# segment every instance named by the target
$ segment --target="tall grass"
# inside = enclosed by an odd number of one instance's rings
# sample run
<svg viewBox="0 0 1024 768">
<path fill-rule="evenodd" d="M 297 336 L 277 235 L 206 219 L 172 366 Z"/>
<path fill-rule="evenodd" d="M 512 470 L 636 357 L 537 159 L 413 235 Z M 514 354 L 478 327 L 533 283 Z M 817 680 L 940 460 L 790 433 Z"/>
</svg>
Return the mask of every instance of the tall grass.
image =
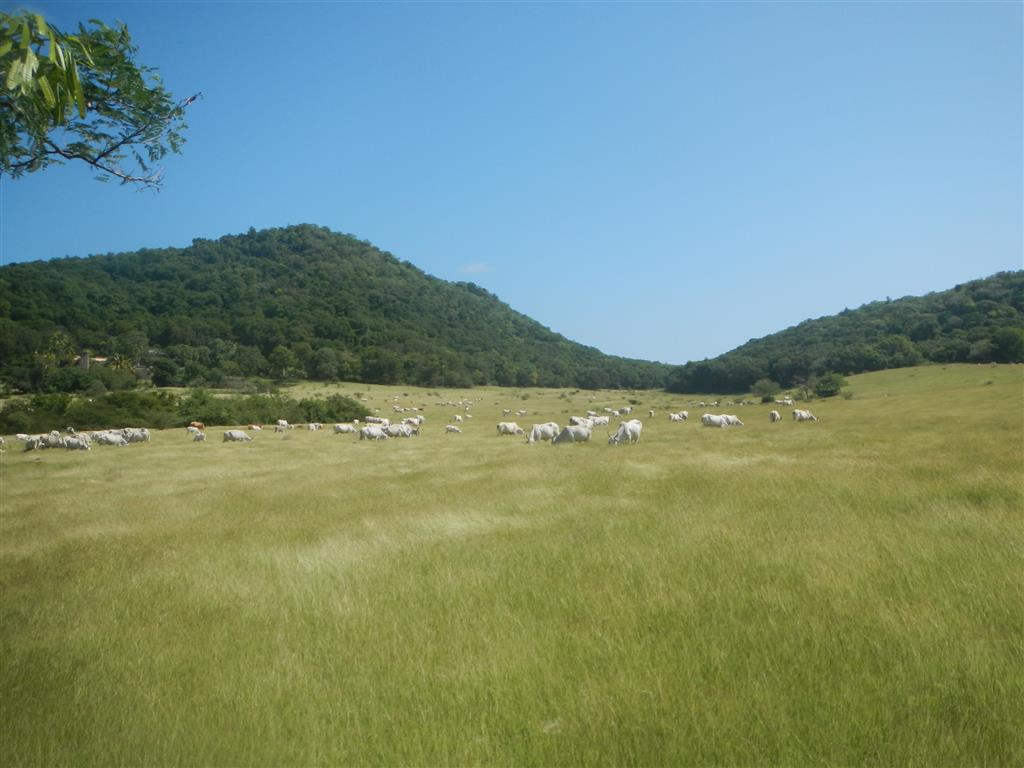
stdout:
<svg viewBox="0 0 1024 768">
<path fill-rule="evenodd" d="M 817 424 L 767 423 L 768 406 L 715 408 L 742 416 L 747 426 L 723 431 L 667 422 L 667 410 L 688 407 L 686 397 L 649 393 L 483 390 L 461 392 L 346 385 L 386 412 L 394 401 L 428 405 L 423 436 L 375 445 L 325 433 L 262 434 L 251 444 L 191 444 L 182 430 L 157 433 L 151 445 L 77 453 L 3 454 L 0 529 L 0 763 L 22 764 L 853 764 L 1008 765 L 1024 762 L 1024 483 L 1024 384 L 1021 367 L 948 366 L 869 374 L 850 379 L 857 397 L 811 403 Z M 503 407 L 530 409 L 525 425 L 627 399 L 639 399 L 645 427 L 640 445 L 531 446 L 494 434 Z M 434 402 L 481 397 L 461 435 L 442 434 L 453 409 Z"/>
</svg>

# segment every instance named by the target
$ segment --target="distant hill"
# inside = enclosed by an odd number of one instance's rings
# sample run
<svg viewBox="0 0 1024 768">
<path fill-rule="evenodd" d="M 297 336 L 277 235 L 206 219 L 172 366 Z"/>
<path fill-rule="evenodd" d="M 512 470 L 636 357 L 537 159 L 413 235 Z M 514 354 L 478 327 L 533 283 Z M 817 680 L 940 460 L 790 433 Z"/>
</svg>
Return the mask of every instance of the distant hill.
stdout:
<svg viewBox="0 0 1024 768">
<path fill-rule="evenodd" d="M 189 247 L 16 264 L 0 267 L 0 379 L 14 389 L 29 391 L 69 391 L 130 386 L 140 371 L 160 385 L 218 385 L 234 379 L 291 377 L 439 386 L 497 385 L 653 388 L 663 386 L 669 365 L 609 356 L 569 340 L 515 311 L 477 284 L 443 282 L 357 238 L 308 224 L 195 242 Z M 72 362 L 83 350 L 107 360 L 86 373 Z"/>
<path fill-rule="evenodd" d="M 668 389 L 677 392 L 748 392 L 752 384 L 764 377 L 790 388 L 828 371 L 846 374 L 910 366 L 925 362 L 1024 362 L 1024 271 L 1006 272 L 956 286 L 951 290 L 895 300 L 878 301 L 831 316 L 806 321 L 778 333 L 754 340 L 718 357 L 677 367 L 669 376 Z"/>
</svg>

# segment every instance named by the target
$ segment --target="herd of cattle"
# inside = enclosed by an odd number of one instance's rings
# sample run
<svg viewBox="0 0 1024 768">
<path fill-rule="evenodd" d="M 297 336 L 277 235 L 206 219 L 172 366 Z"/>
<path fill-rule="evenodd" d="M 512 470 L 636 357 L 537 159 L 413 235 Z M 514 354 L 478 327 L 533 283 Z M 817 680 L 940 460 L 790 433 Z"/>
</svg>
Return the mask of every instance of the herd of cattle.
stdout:
<svg viewBox="0 0 1024 768">
<path fill-rule="evenodd" d="M 533 425 L 528 432 L 513 421 L 502 421 L 497 424 L 497 436 L 523 436 L 527 445 L 546 441 L 553 445 L 589 442 L 597 426 L 608 428 L 611 416 L 628 416 L 633 409 L 627 406 L 619 409 L 605 408 L 606 416 L 590 410 L 584 416 L 571 416 L 564 428 L 554 421 Z M 87 432 L 79 432 L 69 427 L 64 434 L 56 430 L 40 435 L 17 434 L 17 439 L 25 443 L 25 451 L 64 447 L 69 450 L 90 450 L 93 445 L 126 446 L 132 443 L 150 442 L 151 434 L 147 428 L 128 428 Z M 336 434 L 356 434 L 360 440 L 375 441 L 418 436 L 426 418 L 418 413 L 393 423 L 390 419 L 378 416 L 367 416 L 362 424 L 358 421 L 335 424 L 332 431 Z M 639 443 L 644 423 L 635 417 L 620 422 L 615 432 L 607 431 L 608 445 Z M 743 427 L 744 423 L 736 415 L 704 413 L 701 417 L 702 426 L 718 428 Z M 245 429 L 230 429 L 223 432 L 223 442 L 251 442 L 254 437 L 248 431 L 262 431 L 262 425 L 251 424 Z M 185 428 L 195 442 L 206 442 L 206 424 L 193 421 Z M 445 434 L 458 434 L 463 431 L 458 425 L 473 416 L 467 413 L 452 415 L 451 422 L 445 426 Z M 795 422 L 818 421 L 809 410 L 794 409 L 791 416 Z M 690 416 L 686 410 L 668 413 L 670 422 L 687 422 Z M 274 426 L 274 432 L 283 433 L 297 427 L 282 418 Z M 303 425 L 310 432 L 324 429 L 323 423 L 313 422 Z M 783 420 L 778 410 L 771 410 L 768 415 L 771 424 Z M 511 409 L 503 409 L 503 415 L 511 415 Z M 651 409 L 648 413 L 652 419 L 656 413 Z M 777 403 L 792 405 L 792 400 Z M 406 410 L 395 406 L 396 413 Z M 517 415 L 525 415 L 526 411 L 516 411 Z M 437 405 L 457 405 L 451 402 Z M 0 436 L 0 451 L 4 444 Z"/>
</svg>

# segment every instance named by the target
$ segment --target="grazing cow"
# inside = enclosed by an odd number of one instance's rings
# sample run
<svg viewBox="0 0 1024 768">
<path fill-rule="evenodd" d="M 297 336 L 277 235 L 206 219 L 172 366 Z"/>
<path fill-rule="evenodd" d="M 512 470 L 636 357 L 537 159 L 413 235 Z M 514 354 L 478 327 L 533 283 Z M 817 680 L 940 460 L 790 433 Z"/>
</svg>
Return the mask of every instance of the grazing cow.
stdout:
<svg viewBox="0 0 1024 768">
<path fill-rule="evenodd" d="M 819 421 L 809 410 L 795 409 L 792 413 L 794 421 L 798 422 L 807 421 Z"/>
<path fill-rule="evenodd" d="M 775 423 L 780 422 L 782 418 L 780 414 L 777 410 L 771 410 L 769 413 L 769 419 L 771 423 Z"/>
<path fill-rule="evenodd" d="M 408 438 L 419 435 L 419 431 L 418 427 L 414 427 L 406 424 L 393 424 L 384 428 L 389 437 L 396 438 Z"/>
<path fill-rule="evenodd" d="M 546 441 L 554 439 L 559 434 L 559 424 L 552 422 L 541 424 L 534 424 L 527 438 L 526 442 L 532 444 L 541 441 Z"/>
<path fill-rule="evenodd" d="M 626 406 L 624 407 L 619 409 L 620 414 L 623 415 L 629 415 L 632 411 L 632 406 Z"/>
<path fill-rule="evenodd" d="M 454 414 L 452 417 L 452 421 L 458 423 L 462 423 L 463 419 L 462 415 L 458 414 Z"/>
<path fill-rule="evenodd" d="M 610 435 L 608 439 L 609 444 L 617 445 L 624 442 L 629 443 L 638 443 L 642 430 L 642 422 L 636 418 L 632 420 L 621 422 L 617 431 L 614 435 Z"/>
<path fill-rule="evenodd" d="M 591 428 L 595 428 L 599 426 L 608 426 L 610 420 L 610 416 L 596 416 L 590 418 L 589 424 Z M 582 425 L 586 426 L 588 425 L 585 421 Z"/>
<path fill-rule="evenodd" d="M 306 425 L 309 432 L 316 431 L 322 429 L 322 423 L 314 422 L 312 422 Z"/>
<path fill-rule="evenodd" d="M 552 445 L 564 443 L 578 443 L 587 442 L 591 439 L 592 429 L 582 425 L 569 425 L 563 429 L 556 437 L 551 440 Z"/>
<path fill-rule="evenodd" d="M 193 439 L 194 442 L 206 442 L 206 434 L 203 432 L 198 432 L 194 434 Z"/>
<path fill-rule="evenodd" d="M 682 411 L 683 412 L 674 413 L 670 412 L 669 414 L 670 422 L 685 422 L 688 418 L 688 412 Z"/>
<path fill-rule="evenodd" d="M 649 411 L 649 417 L 653 419 L 655 415 L 655 411 L 652 409 L 650 410 Z"/>
<path fill-rule="evenodd" d="M 501 422 L 497 424 L 497 432 L 499 436 L 506 435 L 524 435 L 525 431 L 515 422 Z"/>
<path fill-rule="evenodd" d="M 743 422 L 735 415 L 727 415 L 723 414 L 722 417 L 725 421 L 728 426 L 744 426 Z"/>
<path fill-rule="evenodd" d="M 390 420 L 386 418 L 374 416 L 367 416 L 365 420 L 367 424 L 375 424 L 384 427 L 388 426 L 390 424 Z"/>
<path fill-rule="evenodd" d="M 150 442 L 151 438 L 150 431 L 146 428 L 126 428 L 121 430 L 122 434 L 129 443 Z"/>
<path fill-rule="evenodd" d="M 205 423 L 197 421 L 193 421 L 187 426 L 192 427 L 201 430 L 205 430 Z"/>
<path fill-rule="evenodd" d="M 108 432 L 106 433 L 100 433 L 96 439 L 99 445 L 128 446 L 128 442 L 123 435 L 115 433 Z"/>
<path fill-rule="evenodd" d="M 384 440 L 389 439 L 389 435 L 384 431 L 384 427 L 377 425 L 368 425 L 359 430 L 359 440 Z"/>
<path fill-rule="evenodd" d="M 596 420 L 595 422 L 596 417 L 592 418 L 588 417 L 570 416 L 568 422 L 569 426 L 585 426 L 591 429 L 595 426 Z M 607 417 L 604 417 L 606 424 L 607 422 Z"/>
<path fill-rule="evenodd" d="M 251 442 L 253 438 L 242 430 L 228 430 L 223 433 L 223 442 Z"/>
<path fill-rule="evenodd" d="M 701 418 L 702 424 L 706 427 L 715 427 L 724 428 L 728 426 L 728 424 L 725 419 L 721 416 L 709 414 L 704 414 Z"/>
<path fill-rule="evenodd" d="M 354 434 L 358 432 L 357 428 L 351 424 L 335 424 L 333 430 L 335 434 L 346 433 Z"/>
<path fill-rule="evenodd" d="M 445 433 L 460 433 L 463 431 L 459 427 L 451 424 L 445 426 Z"/>
</svg>

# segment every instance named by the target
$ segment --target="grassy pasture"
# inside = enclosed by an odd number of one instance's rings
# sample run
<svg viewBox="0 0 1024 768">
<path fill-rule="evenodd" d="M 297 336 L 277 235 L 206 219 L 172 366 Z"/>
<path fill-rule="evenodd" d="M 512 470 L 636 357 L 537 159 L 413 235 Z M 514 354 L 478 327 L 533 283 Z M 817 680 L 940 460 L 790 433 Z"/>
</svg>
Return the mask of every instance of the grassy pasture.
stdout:
<svg viewBox="0 0 1024 768">
<path fill-rule="evenodd" d="M 260 433 L 252 444 L 192 443 L 183 430 L 158 432 L 147 446 L 25 453 L 10 445 L 0 460 L 0 762 L 6 765 L 791 764 L 1021 765 L 1024 757 L 1024 366 L 938 366 L 853 376 L 854 398 L 810 403 L 820 422 L 768 424 L 768 405 L 707 409 L 740 415 L 744 428 L 704 429 L 690 397 L 644 392 L 583 392 L 480 389 L 427 394 L 422 388 L 307 385 L 294 396 L 361 391 L 371 407 L 425 403 L 427 420 L 421 438 L 372 444 L 325 432 Z M 525 426 L 629 399 L 646 425 L 640 445 L 533 446 L 494 433 L 503 408 L 526 408 Z M 453 410 L 435 402 L 480 397 L 461 435 L 442 434 Z M 668 409 L 689 408 L 691 422 L 669 424 Z"/>
</svg>

